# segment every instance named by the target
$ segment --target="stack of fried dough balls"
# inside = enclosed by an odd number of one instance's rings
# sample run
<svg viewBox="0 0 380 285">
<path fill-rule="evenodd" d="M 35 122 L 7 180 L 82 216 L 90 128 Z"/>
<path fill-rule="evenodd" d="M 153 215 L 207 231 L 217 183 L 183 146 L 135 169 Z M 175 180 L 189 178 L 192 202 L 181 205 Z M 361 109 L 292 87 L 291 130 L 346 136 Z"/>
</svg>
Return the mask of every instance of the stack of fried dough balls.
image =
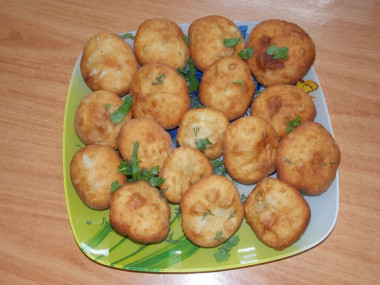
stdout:
<svg viewBox="0 0 380 285">
<path fill-rule="evenodd" d="M 170 204 L 178 204 L 182 213 L 181 224 L 184 233 L 191 242 L 202 247 L 215 247 L 227 241 L 239 228 L 244 218 L 260 241 L 279 251 L 291 245 L 301 237 L 310 221 L 311 210 L 303 195 L 317 196 L 326 191 L 334 179 L 340 162 L 340 151 L 331 134 L 321 125 L 315 122 L 316 108 L 310 95 L 294 84 L 305 76 L 315 60 L 315 46 L 309 35 L 296 24 L 280 20 L 267 20 L 256 25 L 250 33 L 246 43 L 236 23 L 222 16 L 212 15 L 196 19 L 189 27 L 188 34 L 189 44 L 179 25 L 165 18 L 148 19 L 140 25 L 135 35 L 133 48 L 119 36 L 109 33 L 100 33 L 89 39 L 84 48 L 80 66 L 83 79 L 93 92 L 83 97 L 76 111 L 74 124 L 77 135 L 86 146 L 75 153 L 70 166 L 70 175 L 74 187 L 83 203 L 94 210 L 110 209 L 110 223 L 116 231 L 136 242 L 146 244 L 164 241 L 170 231 Z M 118 171 L 121 162 L 134 160 L 140 170 L 158 168 L 157 178 L 165 180 L 160 186 L 154 187 L 147 180 L 130 182 L 126 176 Z M 192 59 L 197 69 L 203 73 L 199 86 L 199 100 L 202 106 L 191 109 L 188 83 L 181 75 L 181 70 L 185 70 Z M 255 185 L 243 206 L 236 183 Z M 215 159 L 222 161 L 228 176 L 215 175 L 213 165 Z M 266 90 L 257 90 L 253 76 Z M 296 120 L 298 127 L 289 129 L 289 122 Z M 111 184 L 117 182 L 120 187 L 115 191 L 111 191 Z M 241 54 L 252 49 L 253 57 L 246 57 Z M 124 112 L 118 122 L 111 116 Z M 277 179 L 268 177 L 276 172 Z M 169 133 L 176 135 L 174 143 Z M 131 98 L 131 106 L 126 105 Z"/>
</svg>

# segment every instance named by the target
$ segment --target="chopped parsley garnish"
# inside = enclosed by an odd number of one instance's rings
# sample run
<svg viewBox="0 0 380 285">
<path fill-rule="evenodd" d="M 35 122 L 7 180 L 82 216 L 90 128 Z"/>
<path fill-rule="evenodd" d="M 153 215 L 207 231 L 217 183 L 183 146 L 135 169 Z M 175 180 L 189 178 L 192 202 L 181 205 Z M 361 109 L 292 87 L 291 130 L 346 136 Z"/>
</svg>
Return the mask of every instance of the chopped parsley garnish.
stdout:
<svg viewBox="0 0 380 285">
<path fill-rule="evenodd" d="M 193 128 L 193 133 L 194 131 L 195 138 L 197 138 L 198 133 L 200 129 L 200 128 L 201 127 L 197 126 Z"/>
<path fill-rule="evenodd" d="M 126 33 L 118 36 L 123 39 L 130 39 L 134 40 L 135 38 L 136 37 L 131 34 L 133 33 L 128 33 L 130 32 Z"/>
<path fill-rule="evenodd" d="M 234 81 L 231 83 L 240 85 L 240 93 L 242 93 L 244 89 L 244 81 Z"/>
<path fill-rule="evenodd" d="M 290 164 L 294 163 L 289 159 L 285 157 L 283 157 L 283 161 L 289 164 Z"/>
<path fill-rule="evenodd" d="M 224 39 L 223 42 L 226 47 L 234 47 L 241 42 L 241 39 L 239 38 L 226 38 L 228 39 Z"/>
<path fill-rule="evenodd" d="M 118 172 L 122 173 L 127 176 L 127 181 L 132 182 L 143 180 L 147 180 L 153 186 L 157 187 L 161 186 L 164 182 L 165 178 L 157 176 L 159 171 L 159 166 L 153 166 L 149 172 L 146 168 L 140 169 L 138 163 L 140 162 L 138 159 L 137 154 L 139 146 L 139 142 L 137 141 L 134 146 L 132 154 L 131 160 L 122 161 L 118 167 Z"/>
<path fill-rule="evenodd" d="M 287 59 L 288 49 L 286 46 L 284 46 L 280 48 L 278 48 L 274 45 L 268 47 L 266 51 L 267 54 L 272 57 L 273 60 L 281 59 Z"/>
<path fill-rule="evenodd" d="M 118 124 L 122 122 L 127 114 L 128 114 L 131 108 L 132 104 L 133 101 L 131 96 L 129 95 L 127 95 L 124 100 L 121 106 L 110 115 L 111 120 L 113 124 Z"/>
<path fill-rule="evenodd" d="M 111 105 L 109 104 L 105 104 L 105 109 L 108 110 L 110 109 Z"/>
<path fill-rule="evenodd" d="M 209 215 L 216 216 L 208 209 L 206 210 L 208 211 L 203 213 L 201 222 Z"/>
<path fill-rule="evenodd" d="M 204 151 L 208 145 L 212 145 L 212 143 L 207 139 L 209 138 L 205 138 L 203 139 L 197 140 L 195 143 L 198 150 Z"/>
<path fill-rule="evenodd" d="M 215 234 L 214 240 L 218 241 L 222 239 L 223 239 L 223 231 L 221 228 L 218 232 L 217 230 L 216 236 Z"/>
<path fill-rule="evenodd" d="M 230 213 L 229 219 L 233 218 L 236 214 L 236 209 L 234 210 Z"/>
<path fill-rule="evenodd" d="M 287 125 L 286 131 L 287 133 L 288 134 L 294 130 L 292 129 L 294 129 L 300 125 L 301 123 L 301 117 L 299 116 L 298 115 L 295 119 L 288 122 Z"/>
<path fill-rule="evenodd" d="M 247 198 L 247 196 L 243 193 L 242 193 L 240 198 L 242 203 L 245 204 L 245 202 Z"/>
<path fill-rule="evenodd" d="M 114 180 L 116 181 L 112 182 L 110 191 L 113 192 L 120 188 L 121 187 L 118 181 L 119 180 Z"/>
<path fill-rule="evenodd" d="M 190 45 L 190 41 L 188 36 L 186 35 L 184 35 L 184 40 L 188 47 Z"/>
<path fill-rule="evenodd" d="M 226 176 L 227 174 L 227 172 L 225 168 L 224 164 L 225 163 L 221 160 L 214 159 L 216 160 L 212 160 L 211 163 L 214 169 L 214 174 L 222 176 Z"/>
<path fill-rule="evenodd" d="M 216 260 L 219 263 L 228 260 L 228 259 L 230 256 L 230 254 L 229 253 L 232 248 L 238 244 L 240 240 L 239 236 L 235 235 L 233 236 L 221 246 L 218 248 L 218 252 L 215 253 L 214 256 Z"/>
<path fill-rule="evenodd" d="M 199 84 L 197 78 L 196 79 L 195 64 L 194 62 L 190 57 L 187 61 L 186 66 L 184 69 L 178 68 L 177 69 L 178 74 L 183 77 L 186 81 L 189 88 L 189 92 L 191 93 L 195 91 L 197 91 Z"/>
<path fill-rule="evenodd" d="M 165 79 L 165 75 L 166 74 L 162 73 L 155 77 L 156 81 L 151 83 L 153 84 L 151 85 L 162 85 Z"/>
<path fill-rule="evenodd" d="M 253 55 L 253 47 L 249 47 L 245 49 L 238 53 L 238 54 L 242 59 L 246 60 L 252 57 Z"/>
</svg>

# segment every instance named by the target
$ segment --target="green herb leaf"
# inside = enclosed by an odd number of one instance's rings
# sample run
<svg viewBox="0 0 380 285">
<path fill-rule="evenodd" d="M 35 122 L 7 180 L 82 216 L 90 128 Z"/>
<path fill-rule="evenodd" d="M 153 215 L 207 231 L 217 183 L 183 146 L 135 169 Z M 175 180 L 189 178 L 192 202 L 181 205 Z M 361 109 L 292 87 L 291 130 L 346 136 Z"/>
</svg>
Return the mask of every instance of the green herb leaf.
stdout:
<svg viewBox="0 0 380 285">
<path fill-rule="evenodd" d="M 222 239 L 223 239 L 223 229 L 219 229 L 221 230 L 217 231 L 216 236 L 215 234 L 214 240 L 218 241 Z"/>
<path fill-rule="evenodd" d="M 245 204 L 245 202 L 247 198 L 247 196 L 243 193 L 242 193 L 240 198 L 243 204 Z"/>
<path fill-rule="evenodd" d="M 213 145 L 212 144 L 208 139 L 209 138 L 207 138 L 198 140 L 196 142 L 195 141 L 197 149 L 203 151 L 207 149 L 205 148 L 209 145 Z"/>
<path fill-rule="evenodd" d="M 145 168 L 141 169 L 139 167 L 139 160 L 137 155 L 140 142 L 136 141 L 132 154 L 131 160 L 122 161 L 118 167 L 118 172 L 122 173 L 127 176 L 127 181 L 135 182 L 142 180 L 148 180 L 151 185 L 155 187 L 159 187 L 165 182 L 165 178 L 161 177 L 157 177 L 159 170 L 159 166 L 153 166 L 150 171 Z"/>
<path fill-rule="evenodd" d="M 208 208 L 206 213 L 205 211 L 202 216 L 201 222 L 209 215 L 215 216 Z"/>
<path fill-rule="evenodd" d="M 132 154 L 131 160 L 132 166 L 132 180 L 134 181 L 138 181 L 141 174 L 141 171 L 138 165 L 138 164 L 140 161 L 138 159 L 137 154 L 139 146 L 139 142 L 137 141 L 136 140 Z"/>
<path fill-rule="evenodd" d="M 197 126 L 193 128 L 193 133 L 194 131 L 195 138 L 197 138 L 198 133 L 200 129 L 200 128 L 201 127 Z"/>
<path fill-rule="evenodd" d="M 233 246 L 239 245 L 238 244 L 240 240 L 239 236 L 235 235 L 231 237 L 231 238 L 218 248 L 218 252 L 215 253 L 214 256 L 216 260 L 219 263 L 228 260 L 228 259 L 230 256 L 230 254 L 229 253 Z"/>
<path fill-rule="evenodd" d="M 128 33 L 130 32 L 123 34 L 122 35 L 118 35 L 120 38 L 125 39 L 130 39 L 134 40 L 135 38 L 136 37 L 131 34 L 133 33 Z"/>
<path fill-rule="evenodd" d="M 242 93 L 244 89 L 244 81 L 234 81 L 231 83 L 235 84 L 239 84 L 241 86 L 240 89 L 240 93 Z"/>
<path fill-rule="evenodd" d="M 288 49 L 288 48 L 284 46 L 280 48 L 278 48 L 274 45 L 271 46 L 266 49 L 266 53 L 270 56 L 272 56 L 272 59 L 275 60 L 282 58 L 283 59 L 287 59 Z"/>
<path fill-rule="evenodd" d="M 121 106 L 110 115 L 111 120 L 113 124 L 117 124 L 121 123 L 129 112 L 131 108 L 132 104 L 133 101 L 131 96 L 129 95 L 127 95 L 124 100 Z"/>
<path fill-rule="evenodd" d="M 249 47 L 245 49 L 238 53 L 238 54 L 242 59 L 246 60 L 252 57 L 253 55 L 253 47 Z"/>
<path fill-rule="evenodd" d="M 109 104 L 105 104 L 105 109 L 108 110 L 110 109 L 111 105 Z"/>
<path fill-rule="evenodd" d="M 161 177 L 153 177 L 149 179 L 150 184 L 155 187 L 159 187 L 165 182 L 165 178 Z"/>
<path fill-rule="evenodd" d="M 236 214 L 236 209 L 230 213 L 229 219 L 233 218 Z"/>
<path fill-rule="evenodd" d="M 164 81 L 165 77 L 165 75 L 166 74 L 162 73 L 157 76 L 156 77 L 156 81 L 151 83 L 153 84 L 151 85 L 162 85 Z"/>
<path fill-rule="evenodd" d="M 228 39 L 224 39 L 223 42 L 226 47 L 234 47 L 241 42 L 241 38 L 226 38 Z"/>
<path fill-rule="evenodd" d="M 299 116 L 298 115 L 295 119 L 288 122 L 287 125 L 286 131 L 287 133 L 288 134 L 294 130 L 292 129 L 294 129 L 300 125 L 301 123 L 301 117 Z"/>
<path fill-rule="evenodd" d="M 177 69 L 178 74 L 183 77 L 186 81 L 189 88 L 189 92 L 192 93 L 198 90 L 199 83 L 196 77 L 196 70 L 194 61 L 190 58 L 189 58 L 186 63 L 186 65 L 184 69 L 178 68 Z"/>
<path fill-rule="evenodd" d="M 112 193 L 121 187 L 119 184 L 119 181 L 117 180 L 113 182 L 112 182 L 110 190 Z"/>
<path fill-rule="evenodd" d="M 290 164 L 294 163 L 289 159 L 285 157 L 283 157 L 283 161 L 289 164 Z"/>
<path fill-rule="evenodd" d="M 190 45 L 190 41 L 188 36 L 186 35 L 184 35 L 184 40 L 188 47 Z"/>
</svg>

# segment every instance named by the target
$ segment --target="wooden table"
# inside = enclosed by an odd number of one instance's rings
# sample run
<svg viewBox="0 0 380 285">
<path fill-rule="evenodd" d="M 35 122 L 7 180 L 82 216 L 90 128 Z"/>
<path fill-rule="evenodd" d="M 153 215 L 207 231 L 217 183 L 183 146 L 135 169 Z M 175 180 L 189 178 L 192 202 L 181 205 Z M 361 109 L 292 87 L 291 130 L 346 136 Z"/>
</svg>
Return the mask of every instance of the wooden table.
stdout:
<svg viewBox="0 0 380 285">
<path fill-rule="evenodd" d="M 380 280 L 380 119 L 380 27 L 380 1 L 370 1 L 276 1 L 192 0 L 172 1 L 168 0 L 150 1 L 10 1 L 0 0 L 0 11 L 0 189 L 0 284 L 125 284 L 278 284 L 282 283 L 343 284 L 374 284 Z M 297 256 L 274 262 L 240 269 L 206 273 L 184 274 L 152 274 L 119 270 L 102 266 L 88 259 L 78 248 L 71 231 L 65 201 L 62 164 L 62 134 L 65 104 L 73 66 L 89 36 L 102 31 L 117 32 L 136 30 L 141 22 L 148 18 L 165 17 L 178 23 L 188 22 L 210 14 L 218 14 L 234 20 L 262 20 L 270 18 L 279 18 L 295 22 L 309 32 L 317 47 L 317 58 L 314 66 L 324 91 L 336 140 L 342 152 L 342 159 L 339 170 L 340 180 L 340 208 L 336 226 L 327 239 L 317 246 Z"/>
</svg>

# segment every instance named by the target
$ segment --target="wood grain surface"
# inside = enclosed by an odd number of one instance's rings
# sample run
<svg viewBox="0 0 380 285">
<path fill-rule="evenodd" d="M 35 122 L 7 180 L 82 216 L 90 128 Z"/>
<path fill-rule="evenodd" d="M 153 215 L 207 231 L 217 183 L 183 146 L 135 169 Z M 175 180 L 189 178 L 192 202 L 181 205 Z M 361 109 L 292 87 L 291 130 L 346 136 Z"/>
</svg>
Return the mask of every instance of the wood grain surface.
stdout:
<svg viewBox="0 0 380 285">
<path fill-rule="evenodd" d="M 12 1 L 0 0 L 0 242 L 0 284 L 266 284 L 380 284 L 380 126 L 380 1 L 336 1 L 332 0 L 286 1 L 183 0 L 179 1 L 162 0 L 154 1 Z M 317 56 L 314 66 L 324 92 L 336 140 L 342 152 L 342 159 L 339 170 L 340 180 L 340 203 L 337 224 L 327 239 L 312 249 L 290 258 L 256 266 L 218 272 L 185 274 L 155 274 L 118 270 L 100 265 L 87 258 L 77 246 L 70 227 L 65 200 L 62 163 L 63 120 L 68 89 L 74 64 L 88 38 L 98 32 L 122 32 L 134 30 L 147 18 L 166 17 L 178 23 L 189 22 L 210 14 L 222 15 L 232 20 L 262 21 L 273 17 L 295 22 L 309 32 L 317 47 Z"/>
</svg>

